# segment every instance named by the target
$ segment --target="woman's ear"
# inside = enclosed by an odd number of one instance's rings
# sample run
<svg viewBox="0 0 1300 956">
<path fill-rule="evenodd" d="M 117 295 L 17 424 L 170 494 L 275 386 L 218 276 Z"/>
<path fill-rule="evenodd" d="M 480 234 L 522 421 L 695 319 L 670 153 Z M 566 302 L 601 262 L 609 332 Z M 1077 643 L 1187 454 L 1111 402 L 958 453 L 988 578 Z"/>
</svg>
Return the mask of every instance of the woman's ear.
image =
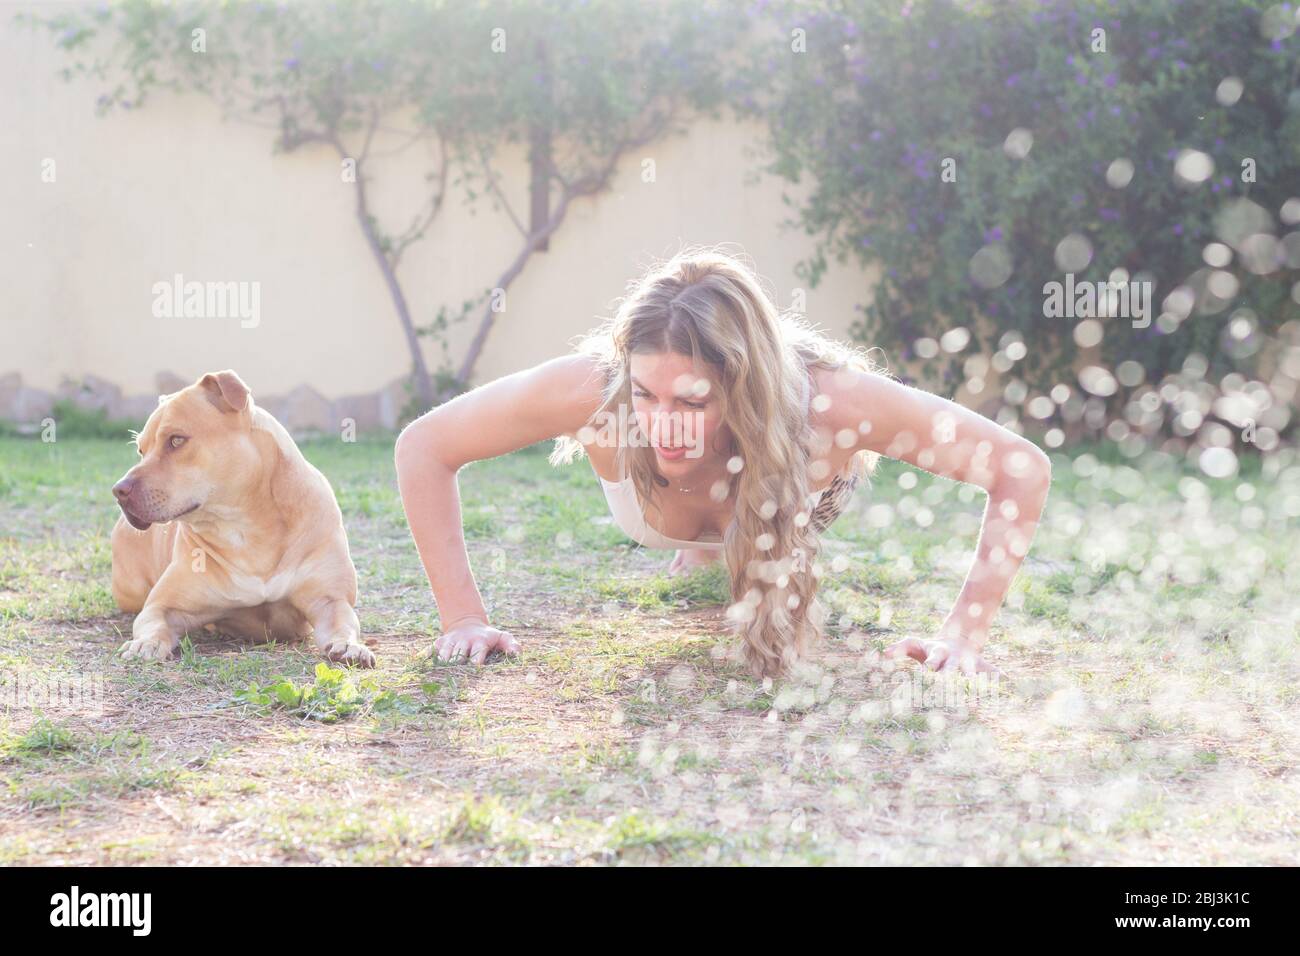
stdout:
<svg viewBox="0 0 1300 956">
<path fill-rule="evenodd" d="M 203 388 L 209 400 L 218 408 L 224 412 L 241 412 L 247 407 L 250 390 L 233 370 L 224 370 L 219 372 L 206 374 L 196 383 Z"/>
</svg>

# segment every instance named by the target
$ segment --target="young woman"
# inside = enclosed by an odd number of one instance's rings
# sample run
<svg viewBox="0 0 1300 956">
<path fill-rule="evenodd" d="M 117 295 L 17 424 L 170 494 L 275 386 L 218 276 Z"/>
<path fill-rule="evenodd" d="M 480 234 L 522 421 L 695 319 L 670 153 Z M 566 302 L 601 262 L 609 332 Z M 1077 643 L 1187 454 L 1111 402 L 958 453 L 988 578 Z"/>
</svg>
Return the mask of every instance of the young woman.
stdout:
<svg viewBox="0 0 1300 956">
<path fill-rule="evenodd" d="M 862 352 L 835 342 L 776 309 L 748 265 L 717 251 L 691 248 L 644 276 L 608 323 L 570 354 L 486 384 L 428 412 L 401 432 L 396 449 L 397 474 L 404 508 L 439 610 L 443 634 L 434 642 L 439 658 L 483 661 L 493 649 L 514 655 L 520 644 L 511 634 L 492 627 L 470 568 L 464 542 L 457 478 L 460 467 L 555 437 L 554 465 L 586 452 L 620 528 L 647 547 L 673 549 L 672 574 L 723 558 L 734 601 L 727 614 L 740 636 L 741 655 L 754 676 L 783 675 L 821 635 L 823 611 L 817 600 L 818 534 L 838 515 L 859 479 L 871 473 L 880 454 L 908 462 L 926 471 L 976 485 L 989 493 L 975 559 L 954 607 L 935 636 L 900 640 L 885 653 L 912 657 L 937 670 L 990 671 L 982 655 L 989 628 L 1031 543 L 1050 485 L 1050 459 L 1034 444 L 961 405 L 900 383 L 874 367 Z"/>
</svg>

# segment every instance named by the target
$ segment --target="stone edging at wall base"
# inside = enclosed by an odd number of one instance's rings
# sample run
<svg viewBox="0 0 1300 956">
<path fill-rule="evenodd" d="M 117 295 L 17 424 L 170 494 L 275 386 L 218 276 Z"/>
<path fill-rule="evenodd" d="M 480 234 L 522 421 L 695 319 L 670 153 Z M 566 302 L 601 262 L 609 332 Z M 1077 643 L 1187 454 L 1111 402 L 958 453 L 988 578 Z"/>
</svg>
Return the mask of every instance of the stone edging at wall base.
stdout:
<svg viewBox="0 0 1300 956">
<path fill-rule="evenodd" d="M 43 419 L 51 417 L 56 402 L 66 400 L 89 412 L 102 411 L 108 420 L 129 422 L 140 427 L 157 406 L 159 395 L 173 393 L 193 383 L 170 372 L 161 372 L 155 377 L 156 392 L 145 395 L 124 395 L 120 387 L 90 374 L 77 381 L 68 379 L 53 393 L 25 385 L 19 371 L 0 375 L 0 420 L 15 424 L 20 431 L 37 433 Z M 358 432 L 379 429 L 393 430 L 397 428 L 403 410 L 411 399 L 405 376 L 374 392 L 329 399 L 307 385 L 301 385 L 285 395 L 263 396 L 254 392 L 254 401 L 269 412 L 295 435 L 317 432 L 338 433 L 351 421 Z"/>
</svg>

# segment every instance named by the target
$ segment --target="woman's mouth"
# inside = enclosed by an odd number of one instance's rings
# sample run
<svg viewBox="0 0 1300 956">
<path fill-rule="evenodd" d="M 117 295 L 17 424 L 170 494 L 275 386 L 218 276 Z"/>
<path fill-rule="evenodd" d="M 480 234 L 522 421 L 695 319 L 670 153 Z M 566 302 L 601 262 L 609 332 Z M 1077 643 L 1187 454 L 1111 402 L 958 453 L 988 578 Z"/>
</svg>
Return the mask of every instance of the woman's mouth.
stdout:
<svg viewBox="0 0 1300 956">
<path fill-rule="evenodd" d="M 656 446 L 656 452 L 662 459 L 673 461 L 682 459 L 685 455 L 687 450 L 686 446 L 664 447 L 666 446 Z"/>
</svg>

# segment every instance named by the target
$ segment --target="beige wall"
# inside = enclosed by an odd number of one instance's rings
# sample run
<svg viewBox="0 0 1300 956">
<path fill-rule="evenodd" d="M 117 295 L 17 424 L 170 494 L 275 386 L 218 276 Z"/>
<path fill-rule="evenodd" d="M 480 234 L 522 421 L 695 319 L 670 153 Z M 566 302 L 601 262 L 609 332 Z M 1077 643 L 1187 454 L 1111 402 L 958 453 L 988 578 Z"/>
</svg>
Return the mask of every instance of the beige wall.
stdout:
<svg viewBox="0 0 1300 956">
<path fill-rule="evenodd" d="M 232 367 L 258 391 L 282 394 L 305 382 L 329 397 L 376 390 L 404 372 L 410 363 L 382 280 L 353 217 L 353 187 L 340 181 L 338 158 L 321 147 L 274 156 L 271 131 L 221 116 L 213 104 L 199 97 L 155 96 L 141 110 L 96 118 L 93 105 L 101 86 L 88 82 L 64 83 L 55 73 L 66 62 L 47 37 L 12 25 L 14 7 L 0 4 L 0 221 L 5 253 L 0 259 L 0 375 L 19 370 L 26 385 L 53 391 L 65 377 L 98 376 L 132 393 L 148 393 L 163 369 L 189 379 L 207 370 Z M 789 307 L 796 263 L 811 253 L 811 240 L 778 224 L 788 213 L 777 180 L 744 185 L 756 162 L 745 153 L 762 142 L 761 128 L 706 120 L 624 162 L 609 192 L 576 203 L 548 252 L 536 255 L 514 285 L 478 368 L 479 383 L 566 351 L 568 339 L 597 323 L 652 257 L 670 254 L 682 243 L 734 242 L 752 257 L 783 307 Z M 431 319 L 440 303 L 457 304 L 494 283 L 522 242 L 507 216 L 481 200 L 472 216 L 461 192 L 453 192 L 428 237 L 408 251 L 400 272 L 417 319 Z M 240 329 L 238 319 L 155 318 L 152 286 L 180 272 L 187 280 L 260 282 L 261 322 L 255 329 Z M 423 174 L 432 167 L 432 149 L 420 144 L 383 161 L 374 169 L 373 206 L 389 231 L 400 231 L 425 199 Z M 844 335 L 869 286 L 860 269 L 834 266 L 807 301 L 811 320 Z M 519 150 L 500 154 L 498 168 L 520 215 L 527 214 L 527 169 Z M 399 146 L 404 123 L 393 121 L 394 132 L 375 144 L 380 152 Z M 452 355 L 459 360 L 472 329 L 467 323 L 452 337 Z M 657 183 L 641 183 L 640 161 L 647 156 L 657 164 Z M 41 182 L 41 163 L 46 157 L 56 160 L 57 182 Z M 430 342 L 427 355 L 436 365 L 439 350 Z"/>
</svg>

